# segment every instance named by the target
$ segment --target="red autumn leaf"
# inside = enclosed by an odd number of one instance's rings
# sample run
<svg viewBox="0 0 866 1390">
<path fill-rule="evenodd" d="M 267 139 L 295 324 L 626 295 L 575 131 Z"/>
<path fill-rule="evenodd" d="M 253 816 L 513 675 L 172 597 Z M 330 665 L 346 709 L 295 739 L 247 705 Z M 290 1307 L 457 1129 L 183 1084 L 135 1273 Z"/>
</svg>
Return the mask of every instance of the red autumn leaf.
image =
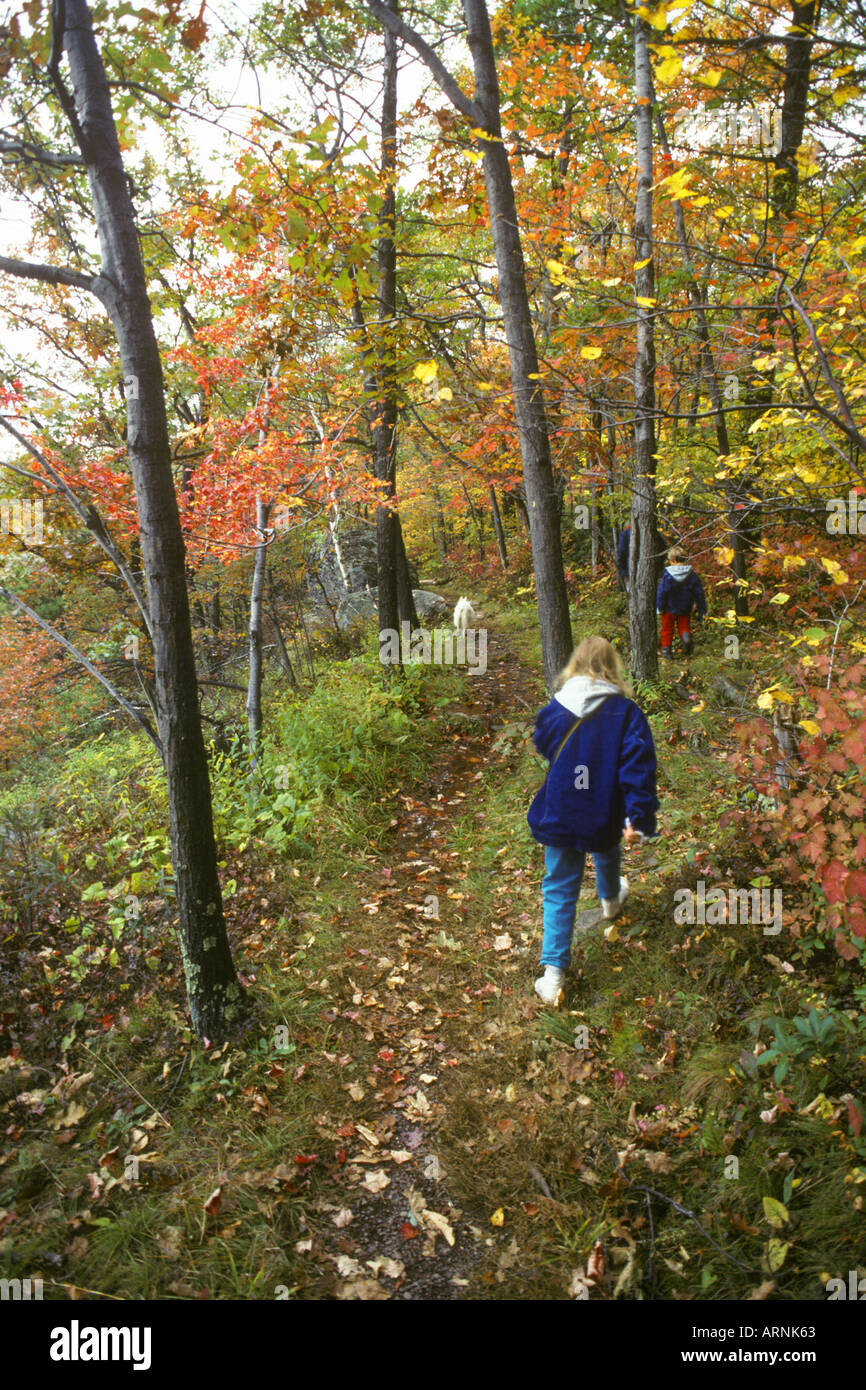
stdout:
<svg viewBox="0 0 866 1390">
<path fill-rule="evenodd" d="M 849 1120 L 854 1137 L 858 1138 L 861 1133 L 863 1121 L 863 1113 L 858 1104 L 853 1098 L 848 1098 L 847 1104 Z"/>
<path fill-rule="evenodd" d="M 613 1074 L 614 1085 L 618 1088 L 622 1088 L 626 1083 L 626 1076 L 621 1070 L 616 1069 Z"/>
<path fill-rule="evenodd" d="M 210 1195 L 204 1204 L 204 1210 L 206 1215 L 211 1217 L 216 1216 L 221 1204 L 223 1187 L 219 1185 Z"/>
<path fill-rule="evenodd" d="M 594 1280 L 599 1280 L 603 1276 L 605 1269 L 605 1263 L 604 1254 L 601 1241 L 599 1240 L 595 1244 L 587 1262 L 587 1277 Z"/>
<path fill-rule="evenodd" d="M 401 1228 L 401 1232 L 404 1239 L 415 1239 L 419 1234 L 418 1228 L 407 1221 L 403 1221 Z"/>
<path fill-rule="evenodd" d="M 314 1154 L 309 1155 L 301 1154 L 295 1155 L 294 1162 L 299 1166 L 307 1166 L 317 1162 L 318 1155 Z"/>
</svg>

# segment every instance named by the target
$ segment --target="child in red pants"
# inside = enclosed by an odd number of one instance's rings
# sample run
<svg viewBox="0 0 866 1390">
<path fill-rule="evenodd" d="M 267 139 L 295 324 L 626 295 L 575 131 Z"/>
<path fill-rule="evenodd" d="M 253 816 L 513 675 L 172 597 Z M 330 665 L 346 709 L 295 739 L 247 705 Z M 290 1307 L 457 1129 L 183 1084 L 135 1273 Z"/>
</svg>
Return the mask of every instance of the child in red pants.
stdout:
<svg viewBox="0 0 866 1390">
<path fill-rule="evenodd" d="M 693 609 L 697 618 L 703 618 L 707 612 L 706 596 L 700 578 L 687 562 L 684 551 L 676 545 L 668 551 L 668 564 L 657 590 L 657 610 L 661 617 L 661 652 L 663 657 L 670 659 L 672 655 L 673 632 L 675 621 L 684 653 L 689 655 L 694 647 L 690 627 L 690 616 Z"/>
</svg>

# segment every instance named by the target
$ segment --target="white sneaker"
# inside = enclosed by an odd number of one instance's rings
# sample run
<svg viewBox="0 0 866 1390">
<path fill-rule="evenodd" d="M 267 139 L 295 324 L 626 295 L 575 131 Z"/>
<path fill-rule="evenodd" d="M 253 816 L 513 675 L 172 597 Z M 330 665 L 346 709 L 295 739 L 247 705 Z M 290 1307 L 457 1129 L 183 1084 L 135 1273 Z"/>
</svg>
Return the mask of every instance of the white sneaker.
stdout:
<svg viewBox="0 0 866 1390">
<path fill-rule="evenodd" d="M 535 981 L 535 991 L 544 1003 L 551 1005 L 555 1007 L 561 1002 L 566 972 L 562 969 L 546 965 L 544 975 Z"/>
<path fill-rule="evenodd" d="M 614 919 L 620 912 L 628 895 L 629 889 L 628 880 L 621 876 L 620 879 L 620 888 L 618 896 L 614 899 L 601 899 L 603 915 L 605 919 L 610 920 Z"/>
</svg>

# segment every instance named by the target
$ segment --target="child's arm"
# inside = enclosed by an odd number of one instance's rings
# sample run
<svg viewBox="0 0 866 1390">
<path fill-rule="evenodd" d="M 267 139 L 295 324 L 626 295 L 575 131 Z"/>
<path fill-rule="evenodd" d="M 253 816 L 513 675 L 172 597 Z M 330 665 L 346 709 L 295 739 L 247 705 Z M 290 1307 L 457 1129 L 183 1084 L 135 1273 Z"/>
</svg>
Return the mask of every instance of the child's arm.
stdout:
<svg viewBox="0 0 866 1390">
<path fill-rule="evenodd" d="M 620 752 L 618 782 L 623 795 L 627 824 L 632 831 L 644 837 L 652 837 L 657 833 L 655 814 L 659 804 L 656 793 L 656 757 L 651 731 L 645 715 L 633 704 L 625 727 Z M 628 844 L 637 836 L 626 836 Z"/>
<path fill-rule="evenodd" d="M 667 581 L 668 577 L 665 572 L 657 587 L 656 606 L 657 613 L 661 614 L 665 612 L 667 595 Z"/>
</svg>

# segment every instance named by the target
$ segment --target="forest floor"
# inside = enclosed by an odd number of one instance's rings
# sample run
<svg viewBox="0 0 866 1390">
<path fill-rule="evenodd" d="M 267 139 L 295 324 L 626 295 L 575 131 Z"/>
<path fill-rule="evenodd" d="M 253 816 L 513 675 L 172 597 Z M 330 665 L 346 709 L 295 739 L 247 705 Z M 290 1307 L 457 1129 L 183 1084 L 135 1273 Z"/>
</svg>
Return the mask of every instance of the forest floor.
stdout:
<svg viewBox="0 0 866 1390">
<path fill-rule="evenodd" d="M 719 716 L 717 739 L 684 731 L 688 708 L 709 686 L 713 655 L 680 666 L 650 715 L 660 751 L 661 840 L 625 855 L 632 893 L 619 920 L 602 930 L 589 860 L 565 1006 L 546 1010 L 532 991 L 539 956 L 541 852 L 527 835 L 525 810 L 544 769 L 527 744 L 535 711 L 544 700 L 522 612 L 490 613 L 487 674 L 463 680 L 461 696 L 430 707 L 417 735 L 426 747 L 427 775 L 407 781 L 399 747 L 366 844 L 341 842 L 325 811 L 315 831 L 320 851 L 301 864 L 256 862 L 255 846 L 231 869 L 241 886 L 232 906 L 233 943 L 256 1007 L 246 1035 L 236 1043 L 204 1048 L 185 1032 L 181 973 L 163 960 L 156 989 L 68 1048 L 62 1063 L 21 1047 L 0 1076 L 3 1127 L 13 1142 L 0 1167 L 0 1254 L 4 1274 L 44 1278 L 47 1297 L 323 1299 L 822 1298 L 825 1279 L 863 1262 L 862 1198 L 854 1224 L 844 1148 L 833 1139 L 834 1112 L 818 1124 L 808 1089 L 790 1093 L 766 1121 L 772 1095 L 751 1060 L 757 1020 L 814 999 L 823 968 L 795 969 L 779 944 L 753 927 L 686 928 L 673 922 L 673 889 L 693 878 L 730 779 L 722 756 L 728 718 Z M 727 852 L 732 881 L 749 882 L 748 846 Z M 621 601 L 607 594 L 590 620 L 620 616 Z M 22 1010 L 38 984 L 32 979 L 12 1008 Z"/>
</svg>

